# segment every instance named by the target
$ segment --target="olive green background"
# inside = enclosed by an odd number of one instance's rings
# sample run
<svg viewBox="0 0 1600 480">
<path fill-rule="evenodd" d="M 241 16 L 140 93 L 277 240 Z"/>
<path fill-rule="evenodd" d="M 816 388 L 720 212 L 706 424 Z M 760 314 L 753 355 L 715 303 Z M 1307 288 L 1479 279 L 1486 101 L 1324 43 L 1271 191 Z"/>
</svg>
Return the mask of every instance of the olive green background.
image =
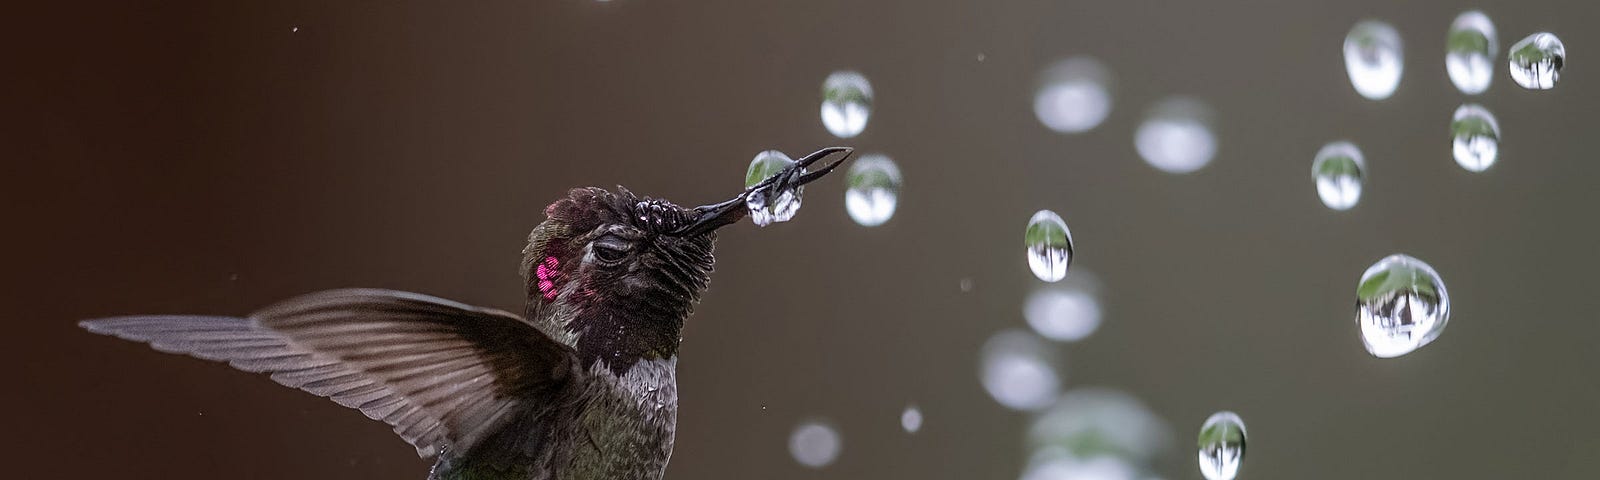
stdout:
<svg viewBox="0 0 1600 480">
<path fill-rule="evenodd" d="M 1190 443 L 1205 416 L 1221 408 L 1240 412 L 1252 436 L 1241 479 L 1597 478 L 1600 471 L 1595 225 L 1599 81 L 1591 66 L 1600 16 L 1591 2 L 1156 2 L 964 1 L 535 0 L 514 2 L 210 1 L 15 4 L 0 35 L 5 47 L 3 211 L 5 345 L 8 478 L 424 478 L 427 467 L 381 423 L 260 377 L 79 331 L 77 319 L 129 313 L 240 313 L 303 292 L 354 285 L 406 289 L 499 308 L 519 307 L 518 252 L 544 207 L 571 186 L 618 185 L 690 205 L 724 199 L 738 189 L 748 159 L 768 147 L 799 155 L 833 143 L 893 156 L 906 178 L 898 214 L 881 228 L 856 227 L 843 212 L 843 175 L 814 184 L 796 220 L 761 230 L 747 223 L 723 230 L 711 289 L 684 332 L 678 444 L 666 478 L 1016 478 L 1026 457 L 1022 435 L 1029 416 L 1000 408 L 977 382 L 977 350 L 993 331 L 1022 325 L 1021 302 L 1037 283 L 1023 262 L 1022 228 L 1035 209 L 1053 208 L 1071 224 L 1081 267 L 1103 282 L 1106 320 L 1095 336 L 1064 348 L 1067 384 L 1113 386 L 1139 396 L 1173 427 L 1177 446 L 1157 463 L 1163 479 L 1199 479 Z M 1449 329 L 1435 343 L 1400 359 L 1376 360 L 1362 349 L 1353 319 L 1354 286 L 1367 265 L 1396 251 L 1420 257 L 1442 273 L 1454 301 Z M 1499 163 L 1470 175 L 1450 159 L 1447 124 L 1462 98 L 1443 73 L 1444 29 L 1459 11 L 1483 7 L 1501 30 L 1494 86 L 1477 99 L 1497 115 L 1505 135 Z M 1138 159 L 1131 137 L 1146 107 L 1169 94 L 1193 95 L 1215 107 L 1220 148 L 1212 164 L 1191 175 L 1164 174 Z M 1057 135 L 1038 124 L 1031 107 L 1037 73 L 1054 58 L 1094 54 L 1116 74 L 1115 104 L 1108 120 L 1084 135 Z M 1350 88 L 1339 50 L 1345 31 L 1364 16 L 1391 20 L 1405 39 L 1406 75 L 1391 100 L 1368 102 Z M 1336 213 L 1319 204 L 1309 174 L 1311 157 L 1325 142 L 1349 138 L 1365 150 L 1370 178 L 1360 206 Z M 834 140 L 818 122 L 819 84 L 832 69 L 859 69 L 877 89 L 876 109 L 863 136 Z M 1556 31 L 1573 53 L 1555 90 L 1533 93 L 1512 84 L 1501 61 L 1511 43 L 1538 30 Z M 844 438 L 838 462 L 818 472 L 790 459 L 786 437 L 799 420 L 832 418 Z M 921 405 L 927 422 L 917 435 L 901 432 L 897 417 L 907 402 Z"/>
</svg>

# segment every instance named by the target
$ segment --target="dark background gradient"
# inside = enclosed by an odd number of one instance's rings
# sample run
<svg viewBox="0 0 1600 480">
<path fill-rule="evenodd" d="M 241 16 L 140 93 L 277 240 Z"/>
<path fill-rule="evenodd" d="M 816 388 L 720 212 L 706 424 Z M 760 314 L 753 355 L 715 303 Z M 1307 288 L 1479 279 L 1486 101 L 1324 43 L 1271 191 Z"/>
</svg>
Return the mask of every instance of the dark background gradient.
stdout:
<svg viewBox="0 0 1600 480">
<path fill-rule="evenodd" d="M 882 228 L 859 228 L 843 213 L 843 177 L 816 183 L 795 221 L 759 230 L 747 223 L 723 230 L 712 287 L 684 333 L 678 444 L 667 478 L 1017 478 L 1028 416 L 999 407 L 977 382 L 978 348 L 993 331 L 1022 325 L 1021 301 L 1037 283 L 1023 262 L 1022 226 L 1037 208 L 1055 209 L 1072 225 L 1081 266 L 1103 282 L 1106 322 L 1091 339 L 1065 347 L 1067 385 L 1109 385 L 1139 396 L 1173 427 L 1177 445 L 1157 464 L 1164 479 L 1198 479 L 1190 438 L 1213 410 L 1239 411 L 1252 437 L 1241 479 L 1600 478 L 1596 223 L 1600 78 L 1592 68 L 1600 16 L 1591 1 L 1339 2 L 808 1 L 544 0 L 512 2 L 350 1 L 43 2 L 7 8 L 3 139 L 4 298 L 8 478 L 423 478 L 427 467 L 381 423 L 264 378 L 79 331 L 79 319 L 131 313 L 241 313 L 296 294 L 343 286 L 392 287 L 512 310 L 520 306 L 519 251 L 545 205 L 573 186 L 615 185 L 693 205 L 731 196 L 755 152 L 773 147 L 798 155 L 832 143 L 892 155 L 906 176 L 899 213 Z M 1401 359 L 1377 360 L 1362 349 L 1353 320 L 1354 285 L 1367 265 L 1395 251 L 1419 256 L 1441 271 L 1454 300 L 1450 329 L 1435 343 Z M 1499 162 L 1484 174 L 1468 174 L 1449 158 L 1447 122 L 1462 98 L 1445 77 L 1444 29 L 1465 8 L 1484 8 L 1501 32 L 1494 84 L 1478 101 L 1497 114 L 1505 135 Z M 1209 166 L 1191 175 L 1164 174 L 1137 158 L 1131 136 L 1147 106 L 1169 94 L 1193 95 L 1216 108 L 1220 152 Z M 1037 71 L 1070 54 L 1096 55 L 1117 75 L 1112 116 L 1092 132 L 1067 137 L 1044 129 L 1031 111 Z M 1356 96 L 1345 75 L 1339 44 L 1352 23 L 1369 16 L 1390 20 L 1405 38 L 1406 74 L 1393 98 L 1378 103 Z M 1339 214 L 1319 204 L 1307 170 L 1322 143 L 1349 137 L 1365 150 L 1371 177 L 1360 206 Z M 874 82 L 877 108 L 864 135 L 834 140 L 818 121 L 819 84 L 834 69 L 858 69 Z M 1515 87 L 1501 63 L 1510 44 L 1539 29 L 1557 32 L 1573 53 L 1558 87 L 1541 93 Z M 845 440 L 838 462 L 819 472 L 796 465 L 785 446 L 797 421 L 831 417 Z M 918 435 L 901 432 L 898 413 L 914 401 L 928 418 Z"/>
</svg>

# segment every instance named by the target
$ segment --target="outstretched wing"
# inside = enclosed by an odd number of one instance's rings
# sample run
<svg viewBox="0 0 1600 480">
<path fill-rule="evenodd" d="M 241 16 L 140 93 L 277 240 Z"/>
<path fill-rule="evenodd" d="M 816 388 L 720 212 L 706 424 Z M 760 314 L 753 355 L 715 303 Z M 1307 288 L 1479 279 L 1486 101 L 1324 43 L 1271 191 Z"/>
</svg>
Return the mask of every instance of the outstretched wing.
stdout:
<svg viewBox="0 0 1600 480">
<path fill-rule="evenodd" d="M 348 289 L 314 293 L 275 304 L 243 318 L 204 316 L 133 316 L 84 321 L 80 325 L 93 332 L 149 343 L 157 350 L 225 362 L 243 371 L 270 373 L 273 381 L 331 399 L 391 425 L 396 433 L 415 447 L 420 457 L 431 459 L 443 451 L 466 452 L 502 425 L 522 406 L 549 399 L 555 390 L 578 375 L 572 351 L 510 313 L 476 307 L 420 294 L 374 289 Z"/>
</svg>

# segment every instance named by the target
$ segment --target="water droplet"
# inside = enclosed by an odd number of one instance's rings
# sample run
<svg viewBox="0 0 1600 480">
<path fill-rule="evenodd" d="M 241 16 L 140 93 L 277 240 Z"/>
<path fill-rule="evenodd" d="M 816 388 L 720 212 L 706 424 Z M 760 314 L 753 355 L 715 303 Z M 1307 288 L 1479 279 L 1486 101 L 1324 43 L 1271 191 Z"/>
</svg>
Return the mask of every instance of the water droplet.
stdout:
<svg viewBox="0 0 1600 480">
<path fill-rule="evenodd" d="M 789 450 L 794 459 L 802 465 L 813 468 L 822 468 L 834 462 L 840 452 L 842 445 L 841 439 L 835 428 L 825 421 L 815 420 L 802 423 L 792 432 L 789 442 Z"/>
<path fill-rule="evenodd" d="M 889 157 L 879 154 L 868 154 L 856 160 L 848 171 L 845 203 L 848 215 L 859 225 L 870 227 L 880 225 L 889 220 L 895 212 L 902 180 L 899 169 Z"/>
<path fill-rule="evenodd" d="M 1336 141 L 1326 145 L 1318 151 L 1313 162 L 1312 171 L 1318 195 L 1323 203 L 1328 207 L 1335 210 L 1347 210 L 1357 204 L 1362 193 L 1366 170 L 1363 154 L 1355 145 L 1347 141 Z"/>
<path fill-rule="evenodd" d="M 974 281 L 970 278 L 964 277 L 959 280 L 958 285 L 961 292 L 965 293 L 969 293 L 973 290 L 974 286 Z"/>
<path fill-rule="evenodd" d="M 1343 50 L 1348 75 L 1355 90 L 1363 97 L 1374 100 L 1385 100 L 1394 93 L 1401 79 L 1403 68 L 1403 56 L 1401 39 L 1396 29 L 1387 23 L 1375 20 L 1363 20 L 1352 27 L 1345 40 Z"/>
<path fill-rule="evenodd" d="M 1449 318 L 1449 296 L 1443 281 L 1431 266 L 1416 258 L 1397 253 L 1384 258 L 1367 269 L 1362 275 L 1357 292 L 1357 317 L 1363 342 L 1369 352 L 1376 357 L 1391 358 L 1406 354 L 1431 342 L 1444 330 Z"/>
<path fill-rule="evenodd" d="M 1069 391 L 1062 395 L 1051 408 L 1034 419 L 1028 430 L 1028 444 L 1037 451 L 1052 447 L 1063 447 L 1076 457 L 1113 456 L 1139 464 L 1147 463 L 1171 447 L 1172 435 L 1167 424 L 1138 399 L 1120 390 L 1101 387 L 1080 387 Z"/>
<path fill-rule="evenodd" d="M 1040 75 L 1040 86 L 1034 98 L 1034 110 L 1039 121 L 1051 130 L 1064 133 L 1075 133 L 1087 131 L 1102 123 L 1110 112 L 1112 101 L 1110 90 L 1111 75 L 1108 69 L 1095 58 L 1084 56 L 1077 56 L 1060 61 L 1046 68 Z"/>
<path fill-rule="evenodd" d="M 299 27 L 297 26 L 292 26 L 291 29 L 291 33 L 297 33 L 299 29 Z"/>
<path fill-rule="evenodd" d="M 1149 164 L 1165 172 L 1180 174 L 1192 172 L 1205 166 L 1212 160 L 1217 148 L 1217 140 L 1210 128 L 1212 112 L 1204 103 L 1184 97 L 1173 97 L 1156 104 L 1135 133 L 1135 145 L 1138 152 Z"/>
<path fill-rule="evenodd" d="M 771 193 L 765 190 L 754 191 L 745 199 L 751 220 L 758 226 L 765 226 L 777 222 L 784 222 L 792 219 L 800 208 L 803 185 L 777 193 L 777 198 L 768 198 Z M 745 184 L 747 188 L 756 184 L 794 164 L 793 160 L 778 150 L 767 150 L 756 155 L 748 168 Z"/>
<path fill-rule="evenodd" d="M 902 428 L 908 433 L 915 433 L 919 431 L 923 422 L 923 417 L 922 413 L 916 405 L 911 405 L 906 407 L 902 414 L 900 419 Z"/>
<path fill-rule="evenodd" d="M 1101 306 L 1096 293 L 1097 287 L 1082 271 L 1061 283 L 1036 289 L 1027 298 L 1023 307 L 1023 314 L 1028 324 L 1041 336 L 1057 341 L 1072 342 L 1088 337 L 1097 329 L 1101 322 Z"/>
<path fill-rule="evenodd" d="M 1494 164 L 1497 158 L 1500 134 L 1498 124 L 1493 115 L 1487 109 L 1475 104 L 1464 104 L 1455 111 L 1451 125 L 1453 156 L 1459 165 L 1471 172 L 1482 172 Z"/>
<path fill-rule="evenodd" d="M 1198 438 L 1198 459 L 1202 475 L 1209 480 L 1231 480 L 1235 478 L 1244 458 L 1246 446 L 1246 433 L 1244 424 L 1237 414 L 1227 411 L 1222 411 L 1211 415 L 1202 426 Z"/>
<path fill-rule="evenodd" d="M 1543 90 L 1552 88 L 1558 80 L 1565 61 L 1565 51 L 1563 43 L 1552 33 L 1540 32 L 1531 35 L 1514 44 L 1508 52 L 1510 74 L 1514 81 L 1525 89 Z"/>
<path fill-rule="evenodd" d="M 821 118 L 824 125 L 829 132 L 840 138 L 851 138 L 860 134 L 866 126 L 872 111 L 873 97 L 873 90 L 866 77 L 855 71 L 836 71 L 825 79 L 822 90 Z"/>
<path fill-rule="evenodd" d="M 1025 233 L 1025 241 L 1028 263 L 1032 271 L 1039 279 L 1049 282 L 1056 282 L 1065 277 L 1073 255 L 1073 247 L 1071 234 L 1062 218 L 1051 210 L 1040 210 L 1030 218 Z"/>
<path fill-rule="evenodd" d="M 1014 409 L 1027 411 L 1036 410 L 1049 406 L 1056 398 L 1061 383 L 1054 364 L 1055 354 L 1043 340 L 1023 330 L 1009 329 L 997 333 L 988 339 L 982 349 L 980 371 L 982 383 L 990 395 L 1003 406 Z"/>
<path fill-rule="evenodd" d="M 1492 82 L 1494 60 L 1498 53 L 1498 39 L 1495 27 L 1489 17 L 1480 11 L 1473 10 L 1462 13 L 1452 22 L 1447 35 L 1447 52 L 1445 60 L 1448 75 L 1453 84 L 1464 94 L 1475 95 L 1486 91 Z"/>
</svg>

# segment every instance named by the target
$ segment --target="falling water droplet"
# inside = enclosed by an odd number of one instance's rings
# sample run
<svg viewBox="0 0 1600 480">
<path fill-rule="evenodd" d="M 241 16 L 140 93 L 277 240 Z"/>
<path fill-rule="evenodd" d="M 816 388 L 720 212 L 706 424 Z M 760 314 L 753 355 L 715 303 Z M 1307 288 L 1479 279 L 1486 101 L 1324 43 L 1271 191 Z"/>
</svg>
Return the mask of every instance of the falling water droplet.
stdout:
<svg viewBox="0 0 1600 480">
<path fill-rule="evenodd" d="M 1032 271 L 1039 279 L 1049 282 L 1056 282 L 1065 277 L 1073 255 L 1073 247 L 1071 235 L 1066 224 L 1059 215 L 1049 210 L 1040 210 L 1030 218 L 1025 233 L 1025 242 L 1028 263 Z"/>
<path fill-rule="evenodd" d="M 784 222 L 792 219 L 800 208 L 803 186 L 777 192 L 776 198 L 768 198 L 773 193 L 765 189 L 752 192 L 745 198 L 751 220 L 759 226 L 764 226 L 777 222 Z M 748 168 L 745 183 L 747 188 L 756 184 L 796 163 L 780 151 L 768 150 L 758 153 Z"/>
<path fill-rule="evenodd" d="M 915 433 L 919 431 L 923 422 L 923 415 L 920 409 L 915 405 L 910 405 L 905 408 L 900 419 L 902 428 L 908 433 Z"/>
<path fill-rule="evenodd" d="M 1107 455 L 1125 459 L 1137 464 L 1146 464 L 1172 447 L 1172 435 L 1166 423 L 1137 398 L 1119 390 L 1102 387 L 1079 387 L 1066 392 L 1047 410 L 1034 418 L 1028 430 L 1028 444 L 1037 451 L 1055 446 L 1064 447 L 1077 457 L 1090 457 Z"/>
<path fill-rule="evenodd" d="M 1508 52 L 1510 74 L 1514 81 L 1526 89 L 1543 90 L 1552 88 L 1559 79 L 1560 72 L 1564 65 L 1565 51 L 1563 43 L 1553 33 L 1542 32 L 1531 35 L 1514 44 Z"/>
<path fill-rule="evenodd" d="M 1171 97 L 1155 105 L 1135 133 L 1135 147 L 1143 159 L 1151 165 L 1165 172 L 1179 174 L 1190 173 L 1203 167 L 1211 161 L 1217 149 L 1217 141 L 1210 127 L 1212 114 L 1210 108 L 1197 100 L 1181 97 Z"/>
<path fill-rule="evenodd" d="M 1057 397 L 1061 383 L 1055 365 L 1055 353 L 1045 341 L 1023 330 L 1009 329 L 997 333 L 986 341 L 981 351 L 980 375 L 982 383 L 988 393 L 1001 405 L 1012 409 L 1026 411 L 1036 410 L 1049 406 Z"/>
<path fill-rule="evenodd" d="M 873 91 L 869 81 L 860 73 L 852 71 L 836 71 L 825 79 L 822 90 L 821 118 L 824 125 L 829 132 L 840 138 L 851 138 L 857 136 L 865 129 L 872 111 Z"/>
<path fill-rule="evenodd" d="M 1058 284 L 1042 287 L 1032 292 L 1027 298 L 1023 307 L 1023 313 L 1027 322 L 1039 335 L 1056 341 L 1071 342 L 1086 338 L 1096 330 L 1101 322 L 1101 306 L 1096 293 L 1097 285 L 1085 272 L 1077 272 L 1072 278 Z"/>
<path fill-rule="evenodd" d="M 1483 172 L 1497 161 L 1500 132 L 1497 121 L 1489 111 L 1477 104 L 1464 104 L 1455 111 L 1451 125 L 1453 156 L 1459 165 L 1471 172 Z"/>
<path fill-rule="evenodd" d="M 1403 254 L 1396 254 L 1383 258 L 1364 272 L 1358 285 L 1357 316 L 1363 342 L 1369 352 L 1376 357 L 1391 358 L 1406 354 L 1431 342 L 1443 331 L 1449 319 L 1450 307 L 1448 293 L 1442 280 L 1432 267 L 1420 260 Z"/>
<path fill-rule="evenodd" d="M 1246 433 L 1244 424 L 1237 414 L 1229 411 L 1216 412 L 1207 419 L 1201 428 L 1198 440 L 1198 459 L 1202 475 L 1209 480 L 1231 480 L 1235 478 L 1244 458 L 1246 446 Z"/>
<path fill-rule="evenodd" d="M 1355 145 L 1347 141 L 1336 141 L 1326 145 L 1318 151 L 1313 162 L 1312 171 L 1318 195 L 1325 205 L 1334 210 L 1347 210 L 1357 204 L 1362 193 L 1366 170 L 1363 154 Z"/>
<path fill-rule="evenodd" d="M 1107 455 L 1100 455 L 1083 458 L 1061 448 L 1049 448 L 1035 452 L 1019 480 L 1138 480 L 1142 478 L 1140 469 L 1125 459 Z"/>
<path fill-rule="evenodd" d="M 895 212 L 902 180 L 899 169 L 889 157 L 879 154 L 869 154 L 857 159 L 848 171 L 845 203 L 848 215 L 859 225 L 870 227 L 881 225 L 890 219 Z"/>
<path fill-rule="evenodd" d="M 1401 79 L 1403 68 L 1403 56 L 1401 39 L 1396 29 L 1387 23 L 1375 20 L 1364 20 L 1356 24 L 1347 35 L 1343 48 L 1347 72 L 1354 88 L 1363 97 L 1374 100 L 1385 100 L 1394 93 Z"/>
<path fill-rule="evenodd" d="M 802 465 L 813 468 L 822 468 L 834 462 L 841 450 L 841 439 L 835 428 L 829 423 L 818 420 L 803 422 L 792 432 L 789 442 L 789 450 L 794 459 Z"/>
<path fill-rule="evenodd" d="M 1492 82 L 1494 60 L 1498 53 L 1498 39 L 1495 27 L 1489 17 L 1480 11 L 1473 10 L 1462 13 L 1452 22 L 1447 35 L 1447 52 L 1445 60 L 1448 75 L 1453 84 L 1464 94 L 1475 95 L 1486 91 Z"/>
<path fill-rule="evenodd" d="M 1060 61 L 1046 68 L 1040 75 L 1040 85 L 1034 99 L 1034 110 L 1039 121 L 1051 130 L 1064 133 L 1075 133 L 1087 131 L 1102 123 L 1109 113 L 1112 105 L 1110 89 L 1110 72 L 1103 64 L 1091 57 L 1077 56 Z"/>
</svg>

